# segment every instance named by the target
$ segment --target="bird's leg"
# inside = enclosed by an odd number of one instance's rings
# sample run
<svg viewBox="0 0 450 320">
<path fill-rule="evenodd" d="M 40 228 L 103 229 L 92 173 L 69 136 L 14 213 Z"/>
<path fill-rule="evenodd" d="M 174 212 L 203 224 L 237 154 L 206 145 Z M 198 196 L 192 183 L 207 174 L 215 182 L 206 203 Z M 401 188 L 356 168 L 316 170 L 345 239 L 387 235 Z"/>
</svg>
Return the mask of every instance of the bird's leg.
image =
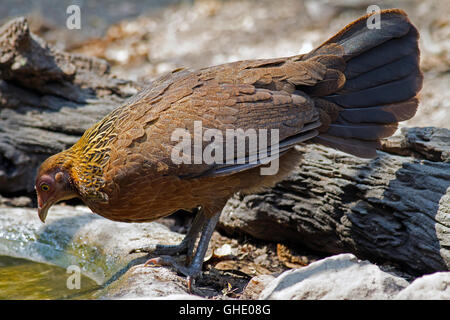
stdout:
<svg viewBox="0 0 450 320">
<path fill-rule="evenodd" d="M 178 264 L 175 259 L 170 256 L 163 256 L 156 258 L 151 259 L 146 262 L 146 265 L 154 264 L 157 265 L 169 265 L 175 268 L 175 269 L 188 277 L 188 286 L 190 291 L 192 282 L 201 272 L 202 267 L 205 255 L 213 232 L 220 217 L 220 213 L 216 213 L 212 218 L 206 218 L 203 226 L 201 236 L 196 249 L 195 254 L 188 267 L 184 266 Z"/>
<path fill-rule="evenodd" d="M 182 241 L 177 245 L 167 245 L 157 244 L 135 249 L 129 252 L 132 253 L 138 253 L 142 252 L 155 254 L 158 255 L 173 255 L 187 251 L 188 258 L 192 256 L 193 248 L 200 232 L 205 222 L 206 218 L 204 214 L 203 209 L 199 207 L 196 215 L 188 232 Z"/>
</svg>

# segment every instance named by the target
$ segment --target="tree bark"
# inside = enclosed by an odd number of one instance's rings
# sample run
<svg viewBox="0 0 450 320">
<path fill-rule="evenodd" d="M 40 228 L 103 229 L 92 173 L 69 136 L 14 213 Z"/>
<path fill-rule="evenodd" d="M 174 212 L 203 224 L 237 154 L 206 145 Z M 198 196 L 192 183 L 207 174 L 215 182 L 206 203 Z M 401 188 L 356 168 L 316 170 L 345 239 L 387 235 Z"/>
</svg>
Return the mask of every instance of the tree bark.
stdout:
<svg viewBox="0 0 450 320">
<path fill-rule="evenodd" d="M 321 252 L 334 253 L 350 252 L 360 257 L 377 262 L 393 262 L 412 274 L 430 273 L 439 270 L 449 270 L 450 264 L 450 130 L 429 127 L 402 129 L 400 134 L 385 141 L 378 157 L 370 160 L 358 158 L 323 147 L 312 145 L 299 146 L 298 150 L 304 154 L 302 161 L 291 176 L 266 192 L 254 195 L 236 196 L 230 199 L 221 216 L 220 228 L 229 234 L 248 234 L 258 239 L 293 242 Z"/>
<path fill-rule="evenodd" d="M 16 18 L 0 28 L 0 194 L 12 194 L 32 191 L 37 167 L 45 158 L 70 146 L 77 141 L 83 132 L 130 96 L 136 93 L 140 87 L 138 83 L 114 78 L 109 73 L 109 66 L 104 60 L 61 52 L 30 32 L 25 18 Z"/>
</svg>

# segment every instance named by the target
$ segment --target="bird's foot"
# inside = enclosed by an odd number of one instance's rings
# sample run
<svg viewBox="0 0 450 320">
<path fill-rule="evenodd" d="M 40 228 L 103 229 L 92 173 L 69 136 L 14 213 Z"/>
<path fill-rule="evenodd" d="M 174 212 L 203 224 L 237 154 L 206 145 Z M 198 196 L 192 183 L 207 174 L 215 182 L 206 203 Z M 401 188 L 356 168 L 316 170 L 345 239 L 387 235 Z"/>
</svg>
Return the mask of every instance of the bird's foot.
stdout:
<svg viewBox="0 0 450 320">
<path fill-rule="evenodd" d="M 171 246 L 155 245 L 157 246 L 150 246 L 151 253 L 159 255 L 163 250 L 166 254 L 158 257 L 149 259 L 144 265 L 147 266 L 151 265 L 160 266 L 171 266 L 181 273 L 187 276 L 189 292 L 192 292 L 192 286 L 195 279 L 197 277 L 201 274 L 202 266 L 209 242 L 215 227 L 221 214 L 219 213 L 209 218 L 204 215 L 203 210 L 197 214 L 197 215 L 187 235 L 179 245 Z M 188 265 L 187 267 L 178 263 L 171 255 L 184 251 L 185 249 L 187 253 L 186 261 Z M 194 253 L 195 242 L 199 233 L 201 233 L 201 235 Z M 147 251 L 139 251 L 142 252 L 149 252 Z"/>
<path fill-rule="evenodd" d="M 188 282 L 187 284 L 189 292 L 192 292 L 192 285 L 196 278 L 201 274 L 202 268 L 202 264 L 200 264 L 193 262 L 187 267 L 178 263 L 172 256 L 161 256 L 149 259 L 145 262 L 144 266 L 170 266 L 174 268 L 178 272 L 186 276 Z"/>
</svg>

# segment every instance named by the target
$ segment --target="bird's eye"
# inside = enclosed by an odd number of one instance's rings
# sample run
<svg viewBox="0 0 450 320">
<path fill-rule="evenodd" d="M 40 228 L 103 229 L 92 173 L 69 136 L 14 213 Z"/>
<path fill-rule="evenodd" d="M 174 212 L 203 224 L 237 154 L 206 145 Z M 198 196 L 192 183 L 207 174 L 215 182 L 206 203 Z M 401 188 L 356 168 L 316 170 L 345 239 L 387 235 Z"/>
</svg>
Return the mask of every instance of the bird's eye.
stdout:
<svg viewBox="0 0 450 320">
<path fill-rule="evenodd" d="M 44 184 L 41 185 L 41 190 L 46 192 L 50 190 L 50 186 L 49 185 L 44 183 Z"/>
</svg>

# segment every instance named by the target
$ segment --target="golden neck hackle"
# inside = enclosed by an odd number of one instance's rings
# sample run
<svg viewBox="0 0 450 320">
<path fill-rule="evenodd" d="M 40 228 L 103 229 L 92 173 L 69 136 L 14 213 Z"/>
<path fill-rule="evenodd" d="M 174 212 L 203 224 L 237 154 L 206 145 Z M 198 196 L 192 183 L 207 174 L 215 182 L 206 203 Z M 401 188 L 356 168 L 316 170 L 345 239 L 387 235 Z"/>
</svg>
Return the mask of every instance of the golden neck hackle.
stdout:
<svg viewBox="0 0 450 320">
<path fill-rule="evenodd" d="M 114 132 L 114 126 L 120 109 L 116 109 L 103 119 L 85 132 L 78 142 L 69 149 L 61 153 L 61 158 L 64 162 L 62 166 L 70 167 L 70 173 L 74 181 L 76 181 L 78 191 L 83 197 L 92 201 L 107 202 L 109 197 L 102 190 L 105 184 L 103 173 L 109 158 L 110 145 L 116 136 Z"/>
</svg>

